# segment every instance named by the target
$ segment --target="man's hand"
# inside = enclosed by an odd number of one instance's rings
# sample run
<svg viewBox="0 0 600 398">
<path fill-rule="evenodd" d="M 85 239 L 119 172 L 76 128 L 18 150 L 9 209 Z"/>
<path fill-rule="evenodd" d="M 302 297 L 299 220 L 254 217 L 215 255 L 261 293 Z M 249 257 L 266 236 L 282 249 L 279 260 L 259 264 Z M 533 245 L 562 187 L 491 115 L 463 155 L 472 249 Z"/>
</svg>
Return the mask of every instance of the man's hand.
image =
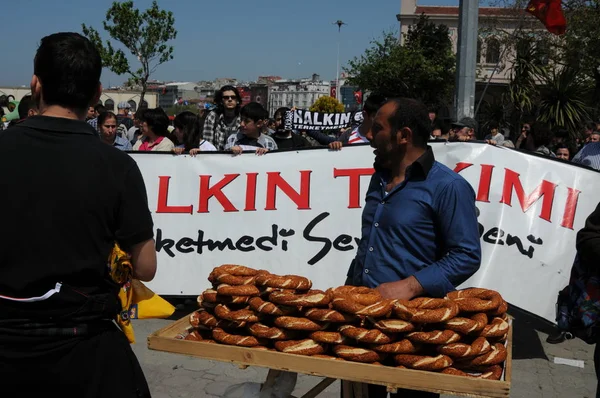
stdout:
<svg viewBox="0 0 600 398">
<path fill-rule="evenodd" d="M 257 148 L 257 149 L 255 153 L 256 155 L 261 156 L 267 153 L 268 151 L 268 149 L 264 148 Z"/>
<path fill-rule="evenodd" d="M 172 150 L 175 154 L 180 155 L 183 153 L 185 149 L 180 147 L 173 148 Z"/>
<path fill-rule="evenodd" d="M 232 153 L 235 155 L 237 155 L 242 154 L 243 150 L 240 146 L 233 146 L 231 149 Z"/>
<path fill-rule="evenodd" d="M 332 150 L 341 150 L 343 145 L 341 141 L 334 141 L 330 143 L 329 142 L 328 148 Z"/>
<path fill-rule="evenodd" d="M 198 148 L 192 148 L 189 152 L 190 156 L 196 156 L 200 151 L 200 149 Z"/>
<path fill-rule="evenodd" d="M 400 299 L 409 300 L 423 294 L 424 292 L 423 288 L 414 276 L 398 281 L 380 284 L 376 289 L 382 296 L 383 298 L 390 299 Z"/>
</svg>

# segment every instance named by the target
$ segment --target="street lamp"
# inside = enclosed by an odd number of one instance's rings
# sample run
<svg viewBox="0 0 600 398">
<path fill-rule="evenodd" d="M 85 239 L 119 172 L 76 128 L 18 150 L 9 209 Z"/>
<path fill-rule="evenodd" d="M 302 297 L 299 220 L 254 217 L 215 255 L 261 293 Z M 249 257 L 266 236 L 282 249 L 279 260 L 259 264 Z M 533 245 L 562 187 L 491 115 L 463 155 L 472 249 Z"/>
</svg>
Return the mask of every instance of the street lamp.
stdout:
<svg viewBox="0 0 600 398">
<path fill-rule="evenodd" d="M 340 47 L 341 29 L 342 25 L 346 25 L 346 23 L 341 20 L 338 20 L 332 24 L 339 26 L 338 27 L 338 32 L 337 53 L 337 59 L 336 80 L 336 99 L 339 100 L 339 93 L 340 89 L 339 84 L 340 62 Z"/>
</svg>

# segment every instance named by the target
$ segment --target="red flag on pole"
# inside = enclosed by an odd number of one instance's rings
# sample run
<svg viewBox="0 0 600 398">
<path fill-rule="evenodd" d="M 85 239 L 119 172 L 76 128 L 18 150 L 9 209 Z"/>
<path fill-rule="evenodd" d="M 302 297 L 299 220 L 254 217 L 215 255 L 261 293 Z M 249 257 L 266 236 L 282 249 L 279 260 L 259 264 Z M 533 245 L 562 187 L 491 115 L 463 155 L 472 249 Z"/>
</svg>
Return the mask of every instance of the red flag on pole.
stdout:
<svg viewBox="0 0 600 398">
<path fill-rule="evenodd" d="M 530 0 L 528 5 L 526 11 L 540 20 L 549 32 L 558 35 L 564 34 L 566 30 L 566 20 L 563 13 L 561 5 L 561 0 Z"/>
<path fill-rule="evenodd" d="M 354 97 L 356 101 L 357 104 L 362 104 L 362 100 L 363 94 L 362 96 L 362 91 L 359 90 L 354 92 Z"/>
</svg>

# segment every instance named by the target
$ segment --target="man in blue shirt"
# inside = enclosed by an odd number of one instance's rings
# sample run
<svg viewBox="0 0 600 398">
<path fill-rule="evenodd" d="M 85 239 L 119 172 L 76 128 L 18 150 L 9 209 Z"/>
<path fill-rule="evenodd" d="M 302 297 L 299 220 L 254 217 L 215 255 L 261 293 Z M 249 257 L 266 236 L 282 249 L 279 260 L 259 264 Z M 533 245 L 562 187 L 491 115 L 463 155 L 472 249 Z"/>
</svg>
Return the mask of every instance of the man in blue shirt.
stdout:
<svg viewBox="0 0 600 398">
<path fill-rule="evenodd" d="M 409 299 L 419 296 L 442 297 L 476 272 L 480 265 L 481 251 L 476 212 L 474 191 L 467 181 L 447 167 L 435 161 L 432 149 L 427 144 L 430 134 L 431 126 L 426 106 L 415 100 L 402 98 L 389 100 L 378 112 L 367 137 L 375 151 L 375 171 L 369 186 L 362 218 L 362 236 L 356 257 L 348 275 L 351 285 L 374 287 L 386 298 Z M 369 397 L 385 397 L 387 393 L 376 386 L 369 386 Z M 402 397 L 429 397 L 435 394 L 412 391 L 404 391 Z"/>
</svg>

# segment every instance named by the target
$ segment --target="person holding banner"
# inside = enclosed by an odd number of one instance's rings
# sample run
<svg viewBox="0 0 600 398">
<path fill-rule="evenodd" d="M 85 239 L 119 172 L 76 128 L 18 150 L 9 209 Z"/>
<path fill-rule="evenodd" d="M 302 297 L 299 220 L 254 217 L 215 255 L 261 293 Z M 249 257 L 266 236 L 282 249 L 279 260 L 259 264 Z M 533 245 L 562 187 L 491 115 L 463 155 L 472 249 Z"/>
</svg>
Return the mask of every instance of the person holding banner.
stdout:
<svg viewBox="0 0 600 398">
<path fill-rule="evenodd" d="M 480 267 L 481 251 L 475 203 L 475 194 L 470 184 L 462 177 L 447 167 L 436 161 L 431 147 L 427 145 L 431 130 L 431 124 L 426 107 L 417 100 L 403 98 L 389 100 L 379 110 L 367 135 L 375 154 L 375 170 L 368 189 L 362 217 L 362 236 L 356 256 L 348 274 L 348 282 L 353 285 L 376 288 L 384 298 L 411 299 L 418 296 L 443 297 L 474 274 Z M 370 398 L 388 396 L 385 387 L 368 385 Z M 398 397 L 433 397 L 437 394 L 404 390 Z"/>
</svg>

